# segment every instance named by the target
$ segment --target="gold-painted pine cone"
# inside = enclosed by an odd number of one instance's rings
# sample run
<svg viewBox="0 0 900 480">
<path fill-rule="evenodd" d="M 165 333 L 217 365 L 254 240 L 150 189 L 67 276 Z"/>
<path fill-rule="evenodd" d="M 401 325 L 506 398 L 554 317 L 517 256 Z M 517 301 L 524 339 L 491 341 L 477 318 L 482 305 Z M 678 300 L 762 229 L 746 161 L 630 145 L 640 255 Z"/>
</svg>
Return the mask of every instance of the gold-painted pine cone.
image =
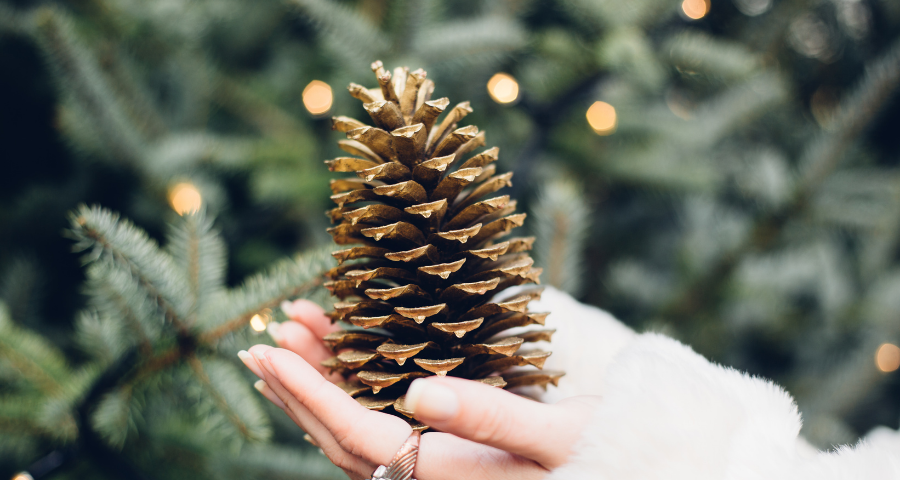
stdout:
<svg viewBox="0 0 900 480">
<path fill-rule="evenodd" d="M 534 237 L 504 238 L 524 222 L 525 214 L 516 212 L 516 201 L 498 191 L 511 185 L 512 173 L 496 173 L 497 147 L 474 152 L 485 146 L 485 134 L 473 125 L 458 125 L 473 110 L 467 101 L 450 108 L 448 98 L 430 99 L 435 86 L 422 69 L 411 72 L 404 66 L 389 73 L 379 61 L 371 65 L 379 86 L 371 89 L 351 83 L 349 93 L 362 102 L 374 125 L 345 116 L 333 117 L 333 128 L 348 136 L 338 144 L 348 155 L 325 161 L 330 170 L 349 174 L 330 183 L 336 207 L 326 213 L 335 226 L 327 230 L 342 248 L 333 254 L 340 265 L 327 273 L 326 287 L 340 299 L 330 317 L 348 325 L 348 329 L 327 335 L 325 342 L 336 354 L 323 364 L 351 379 L 338 385 L 367 408 L 395 414 L 420 430 L 427 428 L 413 420 L 402 400 L 411 380 L 433 375 L 449 375 L 475 380 L 499 388 L 556 384 L 563 373 L 541 370 L 550 352 L 522 346 L 551 339 L 553 330 L 541 329 L 515 335 L 501 335 L 510 328 L 543 324 L 547 313 L 529 312 L 527 303 L 540 297 L 541 287 L 529 287 L 515 295 L 497 296 L 510 286 L 539 283 L 540 272 L 529 255 Z"/>
</svg>

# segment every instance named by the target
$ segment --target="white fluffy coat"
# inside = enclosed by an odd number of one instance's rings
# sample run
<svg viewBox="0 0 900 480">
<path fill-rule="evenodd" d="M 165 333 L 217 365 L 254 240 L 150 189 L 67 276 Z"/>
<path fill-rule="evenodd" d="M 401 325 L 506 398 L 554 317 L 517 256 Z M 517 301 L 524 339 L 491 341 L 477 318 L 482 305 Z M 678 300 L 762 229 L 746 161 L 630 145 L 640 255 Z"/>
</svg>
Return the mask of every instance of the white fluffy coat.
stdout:
<svg viewBox="0 0 900 480">
<path fill-rule="evenodd" d="M 551 312 L 546 325 L 558 329 L 553 340 L 554 353 L 545 368 L 567 371 L 558 389 L 550 389 L 542 398 L 550 403 L 573 395 L 599 395 L 603 400 L 583 432 L 569 463 L 551 472 L 547 480 L 615 479 L 624 480 L 789 479 L 793 480 L 872 479 L 900 479 L 900 434 L 887 428 L 877 429 L 855 447 L 844 447 L 832 452 L 816 452 L 798 436 L 802 419 L 791 396 L 774 383 L 708 362 L 688 347 L 657 333 L 636 334 L 602 310 L 583 305 L 557 290 L 547 289 L 540 301 L 532 303 L 531 310 Z"/>
</svg>

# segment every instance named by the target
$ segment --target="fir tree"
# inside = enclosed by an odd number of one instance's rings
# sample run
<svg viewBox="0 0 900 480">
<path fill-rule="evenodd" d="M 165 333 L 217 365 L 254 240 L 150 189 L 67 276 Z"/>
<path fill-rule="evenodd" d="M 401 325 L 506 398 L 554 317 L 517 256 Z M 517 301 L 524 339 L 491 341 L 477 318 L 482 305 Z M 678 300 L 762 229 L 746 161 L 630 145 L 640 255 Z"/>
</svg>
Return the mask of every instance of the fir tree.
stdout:
<svg viewBox="0 0 900 480">
<path fill-rule="evenodd" d="M 561 0 L 522 2 L 353 1 L 295 0 L 284 2 L 170 2 L 168 10 L 129 0 L 94 0 L 32 9 L 0 3 L 0 34 L 30 42 L 41 50 L 59 91 L 56 122 L 79 168 L 66 190 L 31 189 L 18 203 L 2 202 L 0 233 L 75 205 L 99 164 L 129 169 L 138 187 L 123 209 L 152 231 L 168 213 L 162 198 L 172 183 L 191 180 L 227 231 L 253 232 L 241 238 L 232 263 L 258 267 L 277 255 L 246 218 L 232 217 L 232 209 L 246 203 L 279 211 L 277 220 L 305 233 L 324 230 L 328 174 L 319 161 L 336 156 L 327 121 L 307 113 L 302 102 L 303 87 L 316 78 L 334 87 L 333 110 L 364 117 L 355 100 L 336 88 L 363 77 L 370 61 L 423 66 L 448 95 L 485 105 L 470 116 L 503 151 L 498 168 L 515 172 L 517 182 L 510 192 L 533 217 L 537 266 L 545 267 L 544 279 L 616 314 L 633 327 L 663 329 L 714 360 L 775 379 L 796 395 L 805 420 L 805 436 L 821 447 L 852 441 L 877 423 L 897 427 L 896 375 L 880 372 L 872 358 L 883 343 L 900 344 L 896 314 L 900 292 L 897 148 L 885 139 L 897 114 L 899 7 L 890 0 L 717 0 L 661 1 Z M 100 442 L 127 452 L 132 441 L 158 454 L 174 439 L 203 453 L 217 444 L 172 422 L 151 432 L 140 428 L 142 416 L 163 407 L 144 407 L 137 416 L 123 416 L 126 397 L 107 400 L 108 422 L 136 426 Z M 61 378 L 90 385 L 105 370 L 73 349 L 57 328 L 14 344 L 46 361 L 67 368 Z M 19 323 L 38 326 L 27 292 L 54 271 L 34 272 L 42 256 L 27 255 L 0 267 L 23 282 L 4 282 L 3 295 Z M 178 343 L 175 324 L 110 322 L 92 293 L 89 312 L 77 321 L 103 339 L 115 329 Z M 112 283 L 129 299 L 138 293 L 102 256 L 88 267 L 88 292 Z M 484 84 L 501 70 L 518 80 L 519 98 L 509 105 L 491 105 Z M 28 402 L 44 404 L 62 423 L 52 432 L 65 438 L 72 402 L 30 386 Z M 10 446 L 23 459 L 35 459 L 56 437 L 37 434 Z M 17 393 L 21 382 L 50 382 L 24 373 L 27 365 L 6 366 L 0 373 Z M 209 471 L 235 472 L 233 456 L 216 453 L 206 457 Z M 19 426 L 37 414 L 18 402 L 2 417 Z M 560 283 L 553 270 L 580 264 L 584 274 L 575 284 Z M 188 380 L 174 379 L 148 385 L 141 402 Z M 606 114 L 596 132 L 585 120 L 585 113 L 598 100 Z M 535 188 L 549 171 L 573 179 Z M 143 301 L 141 308 L 165 319 L 157 302 Z M 240 452 L 285 452 L 251 443 Z M 224 435 L 229 417 L 220 416 L 214 431 Z M 239 195 L 228 182 L 247 177 Z M 171 311 L 192 316 L 190 308 L 174 303 Z M 304 246 L 321 240 L 313 235 L 303 235 Z M 147 343 L 136 336 L 127 352 Z M 64 209 L 47 199 L 67 198 Z M 249 470 L 258 461 L 242 455 Z"/>
<path fill-rule="evenodd" d="M 296 471 L 306 471 L 310 478 L 333 478 L 334 472 L 323 468 L 321 458 L 282 447 L 260 444 L 272 437 L 273 427 L 268 413 L 236 359 L 236 352 L 250 343 L 249 321 L 272 310 L 286 299 L 314 295 L 328 261 L 326 252 L 312 252 L 274 266 L 267 273 L 248 278 L 240 288 L 228 289 L 223 285 L 226 251 L 211 219 L 202 211 L 184 216 L 169 230 L 166 247 L 161 248 L 130 222 L 100 208 L 83 207 L 73 214 L 70 234 L 87 267 L 87 307 L 78 315 L 74 334 L 82 359 L 77 362 L 39 335 L 14 324 L 4 309 L 0 314 L 0 371 L 9 384 L 0 401 L 3 454 L 19 458 L 35 456 L 51 444 L 58 448 L 49 458 L 62 457 L 69 473 L 93 476 L 102 472 L 112 477 L 149 478 L 244 478 L 248 475 L 293 476 Z M 41 465 L 31 471 L 37 478 Z"/>
</svg>

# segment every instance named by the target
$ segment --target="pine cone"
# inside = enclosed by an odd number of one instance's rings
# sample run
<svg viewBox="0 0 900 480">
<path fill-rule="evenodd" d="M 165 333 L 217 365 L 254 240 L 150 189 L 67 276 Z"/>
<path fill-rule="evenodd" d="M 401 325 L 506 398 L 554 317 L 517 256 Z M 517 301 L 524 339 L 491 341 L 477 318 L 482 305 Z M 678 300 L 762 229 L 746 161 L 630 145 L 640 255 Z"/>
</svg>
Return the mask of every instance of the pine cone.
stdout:
<svg viewBox="0 0 900 480">
<path fill-rule="evenodd" d="M 351 83 L 349 93 L 361 101 L 374 122 L 374 127 L 347 117 L 333 117 L 333 128 L 346 133 L 349 140 L 339 140 L 339 147 L 355 156 L 325 161 L 331 171 L 356 173 L 356 177 L 331 180 L 332 198 L 339 206 L 328 213 L 336 226 L 328 230 L 338 245 L 362 244 L 332 253 L 341 265 L 328 272 L 327 288 L 340 299 L 330 317 L 363 328 L 330 333 L 324 340 L 337 355 L 323 363 L 334 371 L 356 378 L 339 385 L 367 408 L 399 414 L 419 430 L 426 427 L 413 421 L 402 400 L 411 380 L 432 375 L 452 375 L 503 388 L 556 383 L 563 373 L 540 370 L 550 352 L 519 349 L 525 343 L 551 339 L 552 330 L 537 330 L 512 336 L 501 334 L 511 328 L 543 323 L 547 314 L 528 312 L 527 304 L 540 296 L 540 288 L 527 289 L 501 301 L 493 298 L 509 286 L 538 282 L 540 272 L 527 252 L 531 249 L 534 237 L 499 239 L 524 222 L 525 213 L 515 214 L 516 201 L 494 193 L 510 184 L 511 173 L 495 174 L 498 147 L 491 148 L 463 160 L 464 156 L 486 144 L 484 134 L 475 126 L 456 127 L 458 122 L 472 111 L 467 101 L 456 105 L 437 123 L 450 101 L 446 98 L 430 100 L 434 85 L 423 70 L 395 69 L 393 76 L 378 61 L 371 65 L 381 88 L 372 90 Z M 538 367 L 529 369 L 509 369 L 524 366 Z"/>
</svg>

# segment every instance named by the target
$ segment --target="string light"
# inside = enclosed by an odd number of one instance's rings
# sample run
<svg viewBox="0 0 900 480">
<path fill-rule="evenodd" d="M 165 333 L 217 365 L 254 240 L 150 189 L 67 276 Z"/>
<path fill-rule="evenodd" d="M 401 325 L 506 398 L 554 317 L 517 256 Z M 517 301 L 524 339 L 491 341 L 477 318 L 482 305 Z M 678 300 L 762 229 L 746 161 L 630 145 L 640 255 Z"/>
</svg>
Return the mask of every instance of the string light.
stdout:
<svg viewBox="0 0 900 480">
<path fill-rule="evenodd" d="M 326 113 L 331 109 L 333 101 L 333 95 L 331 87 L 327 83 L 317 80 L 313 80 L 305 87 L 302 93 L 302 100 L 305 107 L 312 115 L 321 115 Z"/>
<path fill-rule="evenodd" d="M 11 480 L 34 480 L 32 476 L 27 472 L 19 472 L 13 476 Z"/>
<path fill-rule="evenodd" d="M 517 100 L 519 93 L 519 87 L 518 83 L 511 75 L 504 73 L 497 73 L 491 77 L 487 84 L 487 89 L 489 94 L 494 101 L 501 104 L 508 104 Z"/>
<path fill-rule="evenodd" d="M 703 18 L 709 11 L 710 7 L 709 0 L 683 0 L 682 5 L 682 9 L 685 15 L 689 18 L 695 20 Z"/>
<path fill-rule="evenodd" d="M 270 309 L 266 309 L 252 316 L 249 323 L 251 328 L 256 332 L 262 332 L 266 330 L 267 325 L 272 319 Z"/>
<path fill-rule="evenodd" d="M 198 189 L 192 184 L 188 182 L 183 182 L 173 185 L 169 190 L 168 197 L 170 205 L 179 215 L 183 215 L 195 212 L 199 210 L 202 204 L 202 197 Z"/>
<path fill-rule="evenodd" d="M 603 136 L 612 134 L 616 130 L 617 124 L 617 115 L 614 107 L 606 102 L 597 101 L 588 108 L 586 115 L 587 120 L 592 129 L 599 135 Z"/>
<path fill-rule="evenodd" d="M 876 350 L 875 361 L 876 367 L 881 371 L 887 373 L 895 371 L 900 367 L 900 347 L 889 343 L 884 343 Z"/>
</svg>

